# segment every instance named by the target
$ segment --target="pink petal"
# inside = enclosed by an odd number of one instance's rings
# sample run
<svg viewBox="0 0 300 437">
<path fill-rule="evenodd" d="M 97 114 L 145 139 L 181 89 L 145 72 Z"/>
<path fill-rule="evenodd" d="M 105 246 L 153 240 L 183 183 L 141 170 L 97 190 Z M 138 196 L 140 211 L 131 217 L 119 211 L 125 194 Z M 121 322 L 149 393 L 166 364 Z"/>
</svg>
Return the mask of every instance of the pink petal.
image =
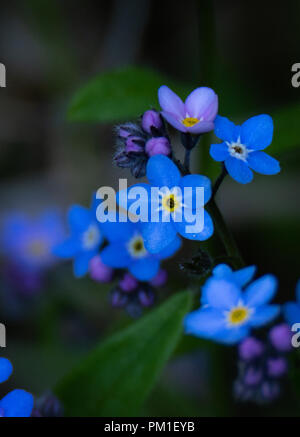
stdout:
<svg viewBox="0 0 300 437">
<path fill-rule="evenodd" d="M 164 111 L 160 113 L 170 125 L 171 125 L 176 129 L 182 132 L 187 132 L 188 130 L 178 119 L 175 115 L 168 112 L 164 112 Z"/>
<path fill-rule="evenodd" d="M 190 117 L 198 118 L 199 119 L 204 116 L 206 112 L 210 113 L 214 113 L 217 106 L 216 94 L 211 88 L 205 87 L 199 87 L 192 92 L 187 98 L 185 102 L 185 108 Z"/>
<path fill-rule="evenodd" d="M 187 130 L 189 132 L 195 134 L 205 133 L 213 130 L 214 128 L 214 123 L 209 121 L 201 121 L 191 127 L 188 127 Z"/>
<path fill-rule="evenodd" d="M 174 93 L 171 89 L 164 85 L 159 88 L 158 93 L 158 99 L 161 107 L 164 112 L 167 112 L 173 114 L 178 118 L 180 118 L 180 119 L 185 117 L 185 109 L 184 104 L 178 95 Z"/>
</svg>

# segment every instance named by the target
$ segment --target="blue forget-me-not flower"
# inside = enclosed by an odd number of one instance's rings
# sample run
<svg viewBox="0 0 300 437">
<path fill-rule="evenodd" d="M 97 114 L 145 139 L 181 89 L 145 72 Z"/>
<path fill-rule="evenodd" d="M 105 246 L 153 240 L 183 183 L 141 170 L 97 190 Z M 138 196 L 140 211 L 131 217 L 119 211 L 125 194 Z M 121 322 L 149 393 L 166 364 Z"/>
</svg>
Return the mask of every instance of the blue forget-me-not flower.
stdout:
<svg viewBox="0 0 300 437">
<path fill-rule="evenodd" d="M 271 175 L 278 173 L 280 170 L 279 162 L 275 159 L 262 151 L 271 143 L 273 135 L 273 120 L 269 115 L 263 114 L 249 119 L 240 126 L 238 126 L 225 117 L 216 116 L 214 134 L 224 142 L 217 144 L 212 144 L 210 148 L 210 154 L 213 159 L 217 161 L 223 161 L 226 169 L 230 176 L 238 182 L 244 184 L 251 182 L 253 178 L 253 170 L 260 174 Z"/>
</svg>

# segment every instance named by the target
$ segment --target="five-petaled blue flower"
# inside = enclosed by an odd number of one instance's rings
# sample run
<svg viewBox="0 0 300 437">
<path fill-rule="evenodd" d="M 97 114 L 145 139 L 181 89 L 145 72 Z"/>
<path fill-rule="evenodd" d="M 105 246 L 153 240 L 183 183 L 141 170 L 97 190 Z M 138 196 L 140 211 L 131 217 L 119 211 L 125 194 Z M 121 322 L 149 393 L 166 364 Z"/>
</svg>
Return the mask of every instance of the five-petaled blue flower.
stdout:
<svg viewBox="0 0 300 437">
<path fill-rule="evenodd" d="M 180 238 L 176 237 L 167 247 L 155 254 L 149 253 L 145 247 L 143 238 L 141 234 L 139 223 L 133 223 L 129 221 L 125 222 L 116 221 L 116 222 L 107 221 L 101 224 L 101 228 L 109 243 L 101 252 L 101 258 L 104 264 L 114 268 L 126 268 L 136 278 L 141 281 L 148 281 L 154 278 L 158 273 L 160 264 L 160 260 L 170 257 L 180 248 L 181 242 Z"/>
<path fill-rule="evenodd" d="M 65 239 L 65 232 L 61 215 L 57 210 L 46 210 L 40 216 L 35 219 L 31 219 L 23 213 L 12 213 L 5 218 L 2 230 L 1 240 L 3 253 L 8 258 L 16 265 L 25 269 L 31 272 L 40 272 L 52 266 L 56 260 L 52 253 L 53 247 Z"/>
<path fill-rule="evenodd" d="M 90 209 L 77 205 L 72 206 L 69 211 L 68 218 L 71 234 L 69 238 L 54 248 L 53 253 L 62 258 L 74 258 L 74 273 L 76 277 L 80 277 L 84 275 L 88 272 L 90 260 L 97 254 L 98 254 L 99 248 L 103 241 L 103 235 L 101 231 L 100 224 L 96 218 L 96 211 L 97 203 L 95 198 L 94 198 Z"/>
<path fill-rule="evenodd" d="M 146 249 L 151 253 L 156 254 L 171 244 L 178 234 L 188 239 L 201 241 L 209 238 L 213 233 L 213 223 L 209 214 L 204 210 L 203 205 L 207 203 L 211 196 L 211 182 L 207 177 L 199 175 L 188 175 L 182 177 L 179 170 L 172 160 L 165 156 L 161 155 L 157 155 L 150 158 L 147 164 L 146 174 L 150 184 L 137 184 L 131 187 L 125 192 L 120 192 L 118 198 L 119 205 L 126 208 L 130 207 L 132 201 L 129 193 L 133 189 L 143 189 L 148 192 L 145 198 L 149 215 L 148 220 L 141 220 L 141 233 L 143 237 Z M 204 226 L 199 226 L 199 231 L 195 231 L 197 228 L 198 219 L 202 213 L 203 218 L 202 225 Z M 203 202 L 199 202 L 200 198 L 197 189 L 202 189 L 203 195 Z M 154 210 L 157 214 L 154 220 L 151 214 Z M 154 190 L 158 195 L 153 195 Z"/>
<path fill-rule="evenodd" d="M 217 144 L 212 144 L 210 148 L 210 154 L 213 159 L 217 161 L 224 161 L 226 169 L 230 176 L 238 182 L 244 184 L 251 182 L 253 178 L 253 170 L 260 174 L 271 175 L 278 173 L 281 169 L 278 161 L 262 151 L 271 143 L 273 135 L 273 123 L 272 119 L 269 115 L 263 114 L 249 119 L 240 126 L 236 125 L 225 117 L 217 116 L 215 122 L 215 128 L 214 132 L 217 137 L 223 140 L 223 143 Z"/>
<path fill-rule="evenodd" d="M 34 402 L 32 394 L 31 394 L 24 390 L 19 389 L 15 389 L 9 393 L 0 400 L 0 417 L 29 417 L 32 411 Z M 5 382 L 10 376 L 13 370 L 13 368 L 9 360 L 0 356 L 0 383 Z"/>
<path fill-rule="evenodd" d="M 296 323 L 300 323 L 300 279 L 297 283 L 296 288 L 296 302 L 288 302 L 283 305 L 283 313 L 285 318 L 289 325 L 292 325 Z"/>
<path fill-rule="evenodd" d="M 233 344 L 238 342 L 249 335 L 251 329 L 265 325 L 276 317 L 280 310 L 279 305 L 270 305 L 269 303 L 275 293 L 277 286 L 277 282 L 275 277 L 271 275 L 266 275 L 253 282 L 243 291 L 240 284 L 245 282 L 246 276 L 239 284 L 235 281 L 229 278 L 218 278 L 214 275 L 203 285 L 202 296 L 202 301 L 204 304 L 201 308 L 187 315 L 185 319 L 185 332 L 189 334 L 227 344 Z"/>
</svg>

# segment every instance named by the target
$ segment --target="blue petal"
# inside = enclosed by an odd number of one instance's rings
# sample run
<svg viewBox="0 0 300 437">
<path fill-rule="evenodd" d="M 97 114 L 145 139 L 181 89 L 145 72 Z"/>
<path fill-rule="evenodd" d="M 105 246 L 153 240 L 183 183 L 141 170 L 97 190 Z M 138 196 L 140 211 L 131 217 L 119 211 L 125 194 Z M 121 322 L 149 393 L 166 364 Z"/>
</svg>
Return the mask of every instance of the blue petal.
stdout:
<svg viewBox="0 0 300 437">
<path fill-rule="evenodd" d="M 232 273 L 232 270 L 228 265 L 224 264 L 220 264 L 214 268 L 212 272 L 215 277 L 221 278 L 225 278 L 230 277 Z"/>
<path fill-rule="evenodd" d="M 16 389 L 7 394 L 0 402 L 0 406 L 4 411 L 6 417 L 30 417 L 33 407 L 34 400 L 32 395 L 24 390 Z"/>
<path fill-rule="evenodd" d="M 241 290 L 233 283 L 225 279 L 217 279 L 213 277 L 206 281 L 202 289 L 202 301 L 213 307 L 228 310 L 237 305 L 241 297 Z"/>
<path fill-rule="evenodd" d="M 2 383 L 8 379 L 12 373 L 13 369 L 13 367 L 9 360 L 5 358 L 1 357 L 0 358 L 0 383 Z"/>
<path fill-rule="evenodd" d="M 179 185 L 182 191 L 183 198 L 183 202 L 186 203 L 190 199 L 190 195 L 184 195 L 184 191 L 185 187 L 191 188 L 192 189 L 190 194 L 192 195 L 192 199 L 190 200 L 194 200 L 196 196 L 196 188 L 204 188 L 204 204 L 205 204 L 210 200 L 212 192 L 211 187 L 211 183 L 210 179 L 205 176 L 195 174 L 193 175 L 188 175 L 181 178 L 180 185 Z M 194 209 L 194 205 L 191 207 Z"/>
<path fill-rule="evenodd" d="M 227 118 L 218 115 L 215 120 L 214 123 L 215 124 L 215 128 L 214 132 L 217 137 L 225 141 L 230 141 L 228 142 L 236 141 L 237 139 L 235 135 L 236 129 L 236 125 Z"/>
<path fill-rule="evenodd" d="M 152 254 L 157 254 L 171 244 L 175 238 L 177 233 L 174 224 L 171 222 L 164 222 L 154 223 L 151 222 L 147 223 L 140 223 L 141 231 L 144 241 L 145 248 Z"/>
<path fill-rule="evenodd" d="M 241 287 L 244 287 L 247 283 L 251 281 L 256 271 L 256 266 L 249 266 L 236 271 L 235 270 L 232 274 L 232 277 L 235 283 Z"/>
<path fill-rule="evenodd" d="M 280 172 L 280 165 L 278 161 L 264 152 L 260 151 L 255 152 L 249 153 L 247 160 L 248 164 L 250 168 L 258 173 L 266 175 L 271 175 L 276 174 Z"/>
<path fill-rule="evenodd" d="M 101 259 L 103 263 L 111 267 L 116 268 L 127 268 L 130 264 L 132 262 L 132 258 L 127 250 L 125 244 L 115 242 L 110 244 L 101 251 Z"/>
<path fill-rule="evenodd" d="M 273 120 L 269 115 L 263 114 L 256 116 L 252 117 L 242 124 L 241 129 L 241 143 L 246 145 L 248 148 L 256 150 L 261 150 L 269 146 L 272 140 L 273 134 Z"/>
<path fill-rule="evenodd" d="M 224 161 L 229 155 L 228 146 L 224 141 L 223 143 L 217 144 L 213 144 L 210 146 L 210 150 L 209 152 L 211 157 L 216 161 Z"/>
<path fill-rule="evenodd" d="M 185 317 L 184 324 L 185 333 L 194 335 L 198 337 L 209 338 L 221 330 L 225 328 L 225 320 L 224 316 L 220 310 L 213 308 L 203 308 L 190 313 Z"/>
<path fill-rule="evenodd" d="M 70 208 L 68 215 L 69 222 L 71 230 L 76 233 L 82 232 L 86 229 L 87 229 L 92 220 L 92 215 L 90 210 L 86 208 L 79 205 L 75 205 Z"/>
<path fill-rule="evenodd" d="M 229 156 L 225 161 L 225 166 L 230 176 L 238 182 L 244 184 L 251 182 L 253 178 L 253 174 L 246 163 L 240 159 Z"/>
<path fill-rule="evenodd" d="M 283 313 L 285 318 L 288 323 L 288 324 L 292 325 L 296 323 L 300 323 L 300 305 L 296 303 L 292 302 L 289 302 L 283 305 Z"/>
<path fill-rule="evenodd" d="M 240 341 L 249 335 L 249 328 L 246 324 L 241 326 L 232 328 L 226 328 L 222 330 L 221 330 L 212 337 L 212 340 L 214 340 L 220 343 L 231 345 L 239 343 Z"/>
<path fill-rule="evenodd" d="M 174 220 L 174 226 L 179 234 L 183 237 L 187 239 L 192 240 L 202 241 L 206 240 L 212 236 L 214 231 L 214 226 L 211 218 L 207 211 L 204 210 L 204 226 L 201 232 L 195 233 L 187 232 L 187 226 L 194 226 L 196 222 L 196 218 L 193 222 L 187 222 L 184 217 L 184 213 L 182 219 L 183 220 L 176 222 Z"/>
<path fill-rule="evenodd" d="M 136 232 L 138 224 L 132 223 L 128 218 L 128 222 L 120 222 L 118 221 L 114 222 L 108 221 L 104 223 L 101 223 L 100 227 L 105 237 L 111 242 L 116 242 L 120 241 L 121 242 L 128 241 L 131 237 Z M 118 215 L 116 220 L 119 220 Z"/>
<path fill-rule="evenodd" d="M 117 193 L 117 197 L 116 199 L 119 206 L 124 209 L 128 211 L 132 204 L 138 201 L 138 203 L 142 206 L 148 207 L 148 212 L 150 215 L 150 211 L 151 197 L 151 186 L 145 183 L 142 183 L 133 185 L 126 189 L 122 190 Z M 141 197 L 140 191 L 141 193 L 145 192 L 145 197 Z M 131 198 L 136 197 L 137 198 Z"/>
<path fill-rule="evenodd" d="M 162 260 L 163 259 L 168 258 L 174 255 L 180 248 L 182 244 L 182 241 L 180 237 L 178 236 L 176 236 L 172 242 L 166 247 L 156 255 L 158 259 Z"/>
<path fill-rule="evenodd" d="M 90 251 L 88 252 L 84 252 L 77 255 L 74 261 L 74 267 L 73 265 L 74 275 L 78 278 L 83 276 L 88 272 L 89 268 L 89 263 L 92 258 L 96 255 L 97 251 Z"/>
<path fill-rule="evenodd" d="M 137 260 L 130 264 L 129 268 L 128 268 L 131 274 L 137 279 L 141 281 L 148 281 L 152 279 L 157 275 L 159 268 L 159 260 L 156 258 L 152 256 L 145 257 L 147 258 Z"/>
<path fill-rule="evenodd" d="M 71 258 L 77 254 L 80 250 L 80 241 L 75 238 L 70 238 L 65 241 L 64 242 L 53 247 L 52 252 L 55 256 L 57 256 L 61 258 Z"/>
<path fill-rule="evenodd" d="M 280 311 L 280 306 L 278 305 L 262 305 L 264 306 L 257 307 L 254 312 L 249 321 L 250 325 L 254 327 L 259 327 L 269 323 L 270 322 L 276 317 L 279 315 Z"/>
<path fill-rule="evenodd" d="M 258 279 L 249 285 L 246 290 L 244 294 L 244 301 L 246 305 L 250 307 L 254 307 L 264 305 L 269 302 L 273 298 L 277 288 L 277 280 L 275 276 L 271 275 L 265 275 Z"/>
<path fill-rule="evenodd" d="M 164 186 L 169 187 L 177 186 L 181 178 L 180 172 L 175 164 L 170 159 L 163 155 L 155 155 L 148 160 L 146 171 L 147 177 L 149 181 L 153 186 L 160 187 Z"/>
</svg>

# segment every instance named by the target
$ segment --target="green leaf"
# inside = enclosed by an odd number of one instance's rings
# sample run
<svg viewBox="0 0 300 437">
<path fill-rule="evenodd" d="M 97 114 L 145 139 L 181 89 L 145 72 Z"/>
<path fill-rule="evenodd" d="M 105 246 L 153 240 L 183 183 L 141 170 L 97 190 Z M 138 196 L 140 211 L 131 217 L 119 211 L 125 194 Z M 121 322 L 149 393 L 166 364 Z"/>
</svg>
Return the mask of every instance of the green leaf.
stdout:
<svg viewBox="0 0 300 437">
<path fill-rule="evenodd" d="M 67 376 L 56 387 L 55 392 L 65 406 L 66 414 L 70 416 L 128 416 L 137 415 L 141 407 L 151 390 L 164 366 L 176 347 L 181 335 L 183 318 L 190 308 L 191 295 L 187 291 L 176 295 L 132 325 L 124 330 L 114 335 L 102 343 Z"/>
<path fill-rule="evenodd" d="M 104 72 L 93 79 L 80 89 L 75 95 L 71 103 L 68 113 L 68 118 L 70 121 L 107 122 L 116 122 L 138 117 L 146 110 L 157 105 L 157 90 L 161 85 L 166 84 L 183 96 L 187 94 L 189 90 L 185 87 L 170 80 L 156 72 L 148 69 L 130 66 L 122 69 Z"/>
</svg>

